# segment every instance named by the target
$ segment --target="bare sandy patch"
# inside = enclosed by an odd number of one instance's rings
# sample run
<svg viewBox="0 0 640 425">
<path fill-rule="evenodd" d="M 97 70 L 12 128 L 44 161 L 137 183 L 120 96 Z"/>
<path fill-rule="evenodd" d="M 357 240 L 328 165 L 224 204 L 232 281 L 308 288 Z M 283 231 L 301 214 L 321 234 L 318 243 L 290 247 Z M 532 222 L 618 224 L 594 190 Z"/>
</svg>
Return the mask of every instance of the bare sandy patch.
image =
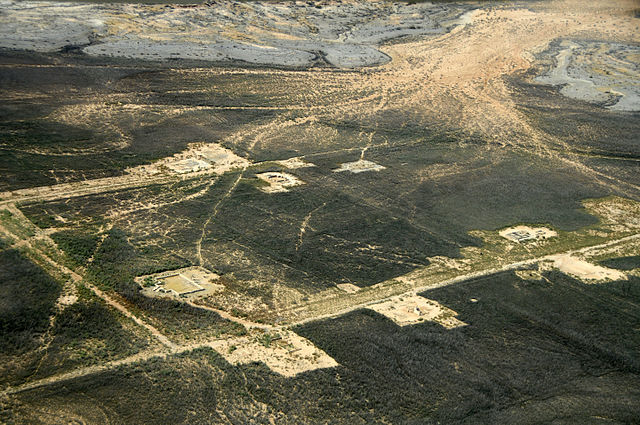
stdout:
<svg viewBox="0 0 640 425">
<path fill-rule="evenodd" d="M 531 227 L 522 225 L 520 226 L 510 227 L 499 232 L 499 235 L 514 242 L 522 242 L 538 240 L 542 240 L 557 236 L 557 232 L 554 231 L 545 227 Z"/>
<path fill-rule="evenodd" d="M 342 165 L 338 168 L 331 171 L 336 172 L 341 172 L 348 171 L 354 173 L 360 173 L 370 171 L 377 171 L 384 170 L 386 167 L 383 166 L 371 161 L 360 159 L 360 160 L 352 162 L 340 164 Z"/>
<path fill-rule="evenodd" d="M 224 357 L 228 362 L 235 365 L 262 362 L 275 372 L 284 376 L 291 377 L 303 372 L 313 370 L 338 366 L 335 360 L 308 340 L 290 331 L 281 331 L 211 342 L 211 347 Z"/>
<path fill-rule="evenodd" d="M 200 298 L 208 296 L 212 294 L 219 293 L 224 290 L 224 286 L 218 283 L 219 275 L 199 266 L 180 269 L 138 277 L 134 280 L 142 287 L 142 292 L 148 296 L 168 296 L 178 298 Z"/>
<path fill-rule="evenodd" d="M 168 163 L 166 167 L 174 172 L 179 174 L 183 174 L 187 173 L 200 171 L 211 167 L 211 165 L 204 161 L 192 158 L 188 158 Z"/>
<path fill-rule="evenodd" d="M 425 321 L 432 321 L 438 323 L 448 329 L 464 326 L 467 324 L 456 318 L 457 314 L 455 311 L 443 306 L 437 302 L 417 295 L 411 296 L 402 296 L 394 297 L 387 301 L 380 303 L 368 306 L 368 308 L 377 312 L 392 320 L 397 324 L 401 326 L 409 325 Z"/>
<path fill-rule="evenodd" d="M 304 160 L 298 157 L 295 157 L 284 160 L 276 161 L 276 163 L 287 168 L 292 169 L 296 169 L 310 167 L 315 167 L 316 165 L 312 163 L 304 161 Z"/>
<path fill-rule="evenodd" d="M 59 307 L 61 309 L 65 307 L 76 303 L 78 299 L 78 296 L 74 294 L 70 294 L 68 295 L 64 295 L 58 298 L 57 303 Z"/>
<path fill-rule="evenodd" d="M 207 143 L 193 150 L 193 154 L 201 159 L 210 163 L 216 173 L 221 174 L 236 168 L 242 168 L 249 165 L 250 161 L 237 155 L 232 151 L 216 143 Z"/>
<path fill-rule="evenodd" d="M 343 291 L 347 293 L 354 293 L 359 291 L 360 289 L 359 287 L 353 284 L 348 283 L 344 283 L 342 284 L 337 284 L 336 286 Z"/>
<path fill-rule="evenodd" d="M 266 172 L 255 175 L 260 179 L 268 183 L 269 185 L 261 188 L 261 190 L 267 193 L 276 193 L 287 192 L 289 188 L 305 184 L 303 182 L 291 174 L 278 172 Z"/>
<path fill-rule="evenodd" d="M 569 254 L 562 254 L 560 255 L 552 256 L 553 266 L 557 268 L 564 273 L 575 277 L 584 281 L 597 281 L 620 280 L 626 280 L 627 276 L 621 271 L 593 264 Z"/>
<path fill-rule="evenodd" d="M 203 172 L 212 172 L 218 174 L 223 174 L 234 169 L 245 168 L 252 163 L 245 158 L 238 156 L 232 151 L 216 143 L 209 143 L 195 142 L 190 144 L 187 149 L 172 156 L 164 158 L 151 164 L 133 167 L 126 170 L 128 175 L 137 176 L 143 176 L 163 174 L 185 174 Z"/>
</svg>

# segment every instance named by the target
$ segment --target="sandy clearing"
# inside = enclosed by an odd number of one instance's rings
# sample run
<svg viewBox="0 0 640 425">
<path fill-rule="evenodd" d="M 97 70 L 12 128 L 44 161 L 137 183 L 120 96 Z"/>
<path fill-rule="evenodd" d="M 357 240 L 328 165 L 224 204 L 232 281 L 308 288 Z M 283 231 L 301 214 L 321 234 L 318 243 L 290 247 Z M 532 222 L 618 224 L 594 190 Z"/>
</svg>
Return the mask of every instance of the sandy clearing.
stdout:
<svg viewBox="0 0 640 425">
<path fill-rule="evenodd" d="M 255 176 L 269 185 L 261 187 L 259 189 L 266 193 L 277 193 L 288 192 L 288 189 L 297 186 L 304 184 L 304 182 L 290 174 L 282 172 L 266 172 L 255 175 Z"/>
<path fill-rule="evenodd" d="M 360 289 L 359 287 L 353 284 L 347 283 L 343 283 L 341 284 L 337 284 L 336 286 L 341 290 L 347 293 L 354 293 L 359 291 Z"/>
<path fill-rule="evenodd" d="M 572 255 L 568 254 L 563 254 L 549 257 L 553 262 L 553 266 L 557 268 L 562 272 L 570 275 L 587 282 L 595 281 L 626 280 L 627 276 L 621 271 L 601 266 L 595 265 Z"/>
<path fill-rule="evenodd" d="M 295 169 L 311 167 L 316 167 L 316 165 L 310 162 L 308 162 L 298 157 L 293 157 L 286 160 L 275 161 L 280 165 L 289 169 Z"/>
<path fill-rule="evenodd" d="M 191 173 L 206 169 L 211 167 L 211 164 L 201 160 L 190 158 L 179 160 L 167 164 L 167 168 L 179 174 Z"/>
<path fill-rule="evenodd" d="M 172 297 L 183 300 L 187 299 L 191 300 L 206 297 L 224 291 L 224 286 L 218 283 L 219 275 L 204 268 L 199 266 L 191 266 L 189 267 L 147 275 L 136 277 L 135 280 L 141 287 L 141 291 L 144 295 L 152 297 Z M 153 282 L 151 285 L 145 286 L 147 281 Z"/>
<path fill-rule="evenodd" d="M 428 299 L 417 295 L 406 295 L 395 297 L 380 303 L 367 306 L 368 308 L 377 312 L 387 317 L 400 326 L 404 326 L 426 321 L 433 321 L 449 329 L 467 325 L 455 317 L 457 313 L 433 300 Z"/>
<path fill-rule="evenodd" d="M 300 373 L 312 370 L 339 366 L 335 360 L 308 340 L 291 331 L 281 329 L 281 331 L 225 340 L 214 341 L 208 345 L 219 353 L 230 363 L 235 365 L 261 362 L 268 366 L 272 371 L 287 377 L 292 377 Z"/>
<path fill-rule="evenodd" d="M 170 157 L 164 158 L 150 165 L 140 166 L 127 169 L 127 173 L 141 175 L 145 173 L 150 174 L 157 174 L 162 172 L 165 168 L 179 174 L 194 173 L 201 171 L 212 172 L 218 174 L 223 174 L 234 169 L 244 168 L 250 165 L 251 161 L 237 155 L 232 151 L 216 143 L 192 142 L 187 149 Z"/>
<path fill-rule="evenodd" d="M 59 297 L 57 301 L 58 309 L 62 309 L 67 306 L 71 305 L 77 302 L 78 298 L 78 296 L 74 294 L 69 294 L 71 295 L 64 295 Z"/>
<path fill-rule="evenodd" d="M 557 232 L 545 227 L 533 227 L 522 225 L 511 227 L 499 231 L 499 235 L 502 237 L 512 241 L 519 242 L 534 240 L 539 240 L 557 236 Z"/>
<path fill-rule="evenodd" d="M 360 173 L 371 171 L 381 171 L 387 168 L 374 162 L 367 160 L 359 159 L 361 160 L 341 164 L 339 168 L 332 170 L 334 172 L 343 172 L 347 171 L 355 174 Z"/>
</svg>

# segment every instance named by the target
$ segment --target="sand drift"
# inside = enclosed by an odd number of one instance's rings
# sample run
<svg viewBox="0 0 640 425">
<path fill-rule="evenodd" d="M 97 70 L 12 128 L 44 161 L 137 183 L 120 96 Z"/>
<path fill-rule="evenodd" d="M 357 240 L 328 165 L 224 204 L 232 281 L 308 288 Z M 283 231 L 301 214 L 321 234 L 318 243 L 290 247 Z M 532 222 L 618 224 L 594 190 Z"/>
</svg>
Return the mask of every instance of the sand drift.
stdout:
<svg viewBox="0 0 640 425">
<path fill-rule="evenodd" d="M 92 55 L 154 60 L 183 59 L 219 62 L 235 62 L 292 67 L 306 67 L 318 64 L 327 64 L 342 68 L 350 68 L 377 65 L 388 62 L 390 58 L 376 48 L 381 44 L 397 37 L 439 35 L 465 22 L 463 14 L 470 10 L 470 6 L 422 4 L 411 5 L 386 2 L 335 2 L 319 7 L 300 2 L 279 4 L 258 2 L 238 2 L 224 1 L 194 6 L 164 5 L 100 4 L 0 1 L 0 47 L 45 52 L 76 50 Z"/>
</svg>

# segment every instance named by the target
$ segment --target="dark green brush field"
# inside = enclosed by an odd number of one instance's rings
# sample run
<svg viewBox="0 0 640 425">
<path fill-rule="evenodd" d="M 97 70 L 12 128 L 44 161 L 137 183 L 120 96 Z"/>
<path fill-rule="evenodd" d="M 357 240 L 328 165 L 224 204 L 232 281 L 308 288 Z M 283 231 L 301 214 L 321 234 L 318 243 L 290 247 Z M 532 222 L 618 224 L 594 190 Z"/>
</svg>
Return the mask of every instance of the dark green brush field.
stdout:
<svg viewBox="0 0 640 425">
<path fill-rule="evenodd" d="M 261 364 L 233 367 L 213 351 L 203 349 L 161 361 L 152 361 L 14 396 L 9 402 L 16 404 L 18 416 L 6 416 L 7 423 L 37 423 L 50 420 L 44 403 L 66 420 L 79 416 L 93 422 L 108 414 L 111 424 L 195 423 L 315 423 L 338 424 L 390 422 L 400 424 L 473 423 L 548 423 L 561 416 L 565 423 L 633 423 L 638 416 L 640 345 L 637 329 L 640 324 L 640 296 L 638 279 L 589 286 L 556 272 L 545 274 L 545 280 L 522 280 L 509 271 L 420 294 L 456 310 L 467 326 L 450 330 L 432 322 L 400 327 L 371 310 L 360 310 L 336 319 L 321 321 L 299 327 L 295 330 L 334 357 L 340 365 L 334 368 L 303 373 L 294 378 L 282 378 Z M 94 410 L 88 410 L 84 397 L 94 400 Z"/>
</svg>

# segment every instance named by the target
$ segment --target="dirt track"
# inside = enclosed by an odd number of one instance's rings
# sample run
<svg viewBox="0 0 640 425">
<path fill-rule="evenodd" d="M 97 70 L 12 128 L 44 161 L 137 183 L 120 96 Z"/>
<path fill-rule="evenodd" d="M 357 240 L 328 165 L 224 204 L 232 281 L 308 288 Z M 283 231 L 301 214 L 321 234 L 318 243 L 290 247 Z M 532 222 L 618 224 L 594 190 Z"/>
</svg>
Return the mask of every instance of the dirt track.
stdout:
<svg viewBox="0 0 640 425">
<path fill-rule="evenodd" d="M 398 295 L 375 299 L 369 302 L 360 303 L 338 311 L 305 319 L 289 324 L 285 327 L 281 327 L 259 324 L 236 317 L 219 310 L 190 303 L 193 307 L 202 308 L 215 312 L 227 319 L 242 324 L 248 328 L 255 328 L 275 331 L 301 325 L 315 321 L 333 318 L 364 308 L 368 306 L 402 296 L 414 296 L 420 292 L 430 289 L 434 289 L 493 274 L 503 271 L 512 270 L 525 266 L 535 264 L 547 260 L 552 260 L 559 255 L 568 255 L 587 252 L 640 238 L 640 233 L 597 245 L 512 263 L 499 268 L 483 270 L 478 272 L 463 275 L 432 285 L 416 288 Z M 1 394 L 14 394 L 90 375 L 99 373 L 122 366 L 136 363 L 156 358 L 165 358 L 171 355 L 188 352 L 200 348 L 217 347 L 215 340 L 200 343 L 181 345 L 170 344 L 170 351 L 150 351 L 136 354 L 132 356 L 102 365 L 82 368 L 59 375 L 53 376 L 4 390 Z M 132 318 L 139 324 L 146 327 L 131 312 L 126 312 L 127 316 Z"/>
<path fill-rule="evenodd" d="M 554 38 L 576 36 L 605 38 L 616 41 L 640 42 L 640 33 L 636 30 L 637 24 L 628 12 L 637 4 L 632 1 L 617 2 L 615 8 L 605 1 L 584 3 L 572 0 L 531 5 L 532 10 L 501 7 L 476 12 L 471 18 L 469 24 L 439 38 L 386 46 L 383 50 L 394 59 L 383 67 L 354 74 L 321 76 L 314 72 L 318 86 L 333 84 L 335 79 L 354 88 L 377 93 L 367 97 L 311 107 L 308 117 L 294 121 L 279 118 L 257 129 L 251 129 L 234 137 L 249 137 L 255 144 L 288 126 L 316 120 L 320 117 L 348 117 L 355 114 L 373 116 L 383 110 L 408 110 L 427 117 L 436 117 L 452 127 L 461 127 L 470 135 L 479 134 L 486 138 L 491 138 L 498 144 L 524 150 L 545 157 L 558 158 L 597 180 L 604 186 L 614 188 L 623 193 L 640 193 L 639 187 L 602 174 L 586 166 L 575 156 L 559 156 L 557 152 L 564 148 L 563 143 L 553 136 L 534 129 L 516 109 L 509 89 L 502 77 L 526 71 L 532 64 L 532 55 L 546 47 Z M 121 182 L 117 180 L 89 183 L 87 187 L 65 187 L 47 194 L 42 187 L 6 199 L 0 204 L 9 205 L 18 200 L 62 198 L 151 183 L 132 180 Z M 60 382 L 155 357 L 167 357 L 162 351 L 140 354 L 105 365 L 82 369 L 27 384 L 7 391 L 14 393 Z M 211 345 L 210 342 L 189 346 L 176 346 L 157 330 L 138 318 L 106 294 L 90 286 L 98 296 L 148 330 L 175 354 Z M 435 285 L 413 288 L 413 293 L 539 262 L 551 257 L 545 256 L 512 263 L 500 268 L 462 275 Z M 383 300 L 375 299 L 320 316 L 309 317 L 290 324 L 291 326 L 341 315 Z M 224 317 L 249 327 L 272 328 L 239 319 L 215 310 Z M 583 249 L 578 252 L 604 247 L 640 237 L 636 235 Z M 81 276 L 52 261 L 62 270 L 80 280 Z M 203 229 L 198 248 L 205 235 L 208 220 Z M 213 208 L 209 220 L 215 218 L 217 205 Z M 325 91 L 324 87 L 312 87 L 311 90 Z M 234 190 L 239 178 L 225 197 Z"/>
<path fill-rule="evenodd" d="M 533 127 L 517 108 L 504 77 L 523 74 L 533 65 L 534 55 L 545 49 L 554 38 L 591 38 L 625 43 L 640 43 L 637 20 L 632 15 L 636 3 L 631 0 L 612 2 L 598 0 L 587 5 L 575 0 L 558 1 L 527 4 L 529 8 L 496 5 L 474 11 L 466 18 L 466 23 L 437 38 L 383 46 L 382 50 L 393 58 L 391 62 L 379 67 L 344 73 L 331 70 L 289 71 L 266 69 L 252 69 L 243 71 L 248 74 L 274 74 L 286 79 L 294 75 L 309 79 L 307 90 L 303 95 L 291 94 L 290 104 L 279 107 L 283 110 L 307 110 L 308 114 L 292 118 L 285 113 L 260 126 L 249 126 L 228 137 L 231 144 L 243 139 L 248 142 L 247 152 L 290 128 L 324 120 L 347 120 L 351 117 L 376 122 L 376 115 L 386 111 L 407 111 L 412 120 L 431 122 L 436 121 L 449 128 L 461 130 L 471 136 L 479 136 L 495 144 L 562 161 L 598 182 L 602 186 L 629 195 L 640 195 L 640 187 L 586 166 L 582 157 L 558 138 Z M 0 204 L 21 201 L 60 199 L 155 183 L 165 183 L 177 178 L 165 175 L 143 178 L 137 175 L 125 176 L 88 181 L 81 184 L 69 184 L 29 189 L 0 194 Z M 80 125 L 77 114 L 70 114 L 68 124 Z M 201 69 L 207 73 L 228 73 L 234 71 Z"/>
<path fill-rule="evenodd" d="M 523 73 L 533 65 L 533 55 L 543 50 L 556 38 L 593 37 L 621 42 L 640 42 L 640 34 L 637 30 L 637 23 L 629 11 L 635 6 L 633 1 L 612 2 L 599 1 L 587 3 L 570 0 L 531 4 L 531 9 L 499 7 L 475 11 L 469 23 L 435 40 L 396 44 L 385 48 L 385 52 L 393 57 L 393 61 L 383 67 L 381 72 L 362 79 L 362 85 L 374 86 L 381 97 L 368 105 L 360 105 L 358 113 L 376 109 L 376 102 L 380 108 L 413 111 L 428 117 L 437 117 L 453 128 L 460 126 L 470 135 L 480 135 L 501 145 L 524 150 L 543 156 L 560 159 L 606 186 L 625 192 L 639 193 L 640 187 L 601 174 L 581 163 L 577 157 L 558 155 L 557 150 L 568 151 L 562 141 L 552 135 L 533 128 L 517 109 L 503 77 Z M 336 116 L 349 113 L 348 109 L 336 108 Z"/>
</svg>

